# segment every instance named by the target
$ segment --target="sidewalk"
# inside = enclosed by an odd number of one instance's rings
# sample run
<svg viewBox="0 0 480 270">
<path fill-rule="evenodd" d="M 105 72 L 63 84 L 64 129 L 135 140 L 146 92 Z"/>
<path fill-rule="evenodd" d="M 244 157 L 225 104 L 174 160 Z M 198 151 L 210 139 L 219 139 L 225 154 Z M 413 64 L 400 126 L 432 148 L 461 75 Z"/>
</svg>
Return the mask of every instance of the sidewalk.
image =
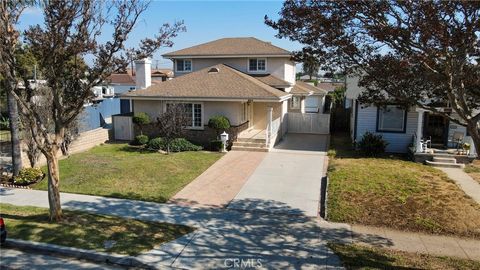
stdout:
<svg viewBox="0 0 480 270">
<path fill-rule="evenodd" d="M 194 207 L 181 206 L 173 204 L 164 204 L 75 194 L 61 193 L 62 208 L 66 209 L 79 210 L 108 215 L 113 215 L 136 219 L 187 225 L 195 227 L 197 231 L 137 256 L 142 262 L 156 268 L 161 269 L 167 266 L 187 269 L 224 268 L 234 260 L 243 260 L 252 263 L 260 261 L 264 268 L 273 269 L 300 269 L 312 269 L 341 268 L 339 259 L 327 247 L 323 235 L 336 235 L 335 229 L 320 228 L 316 219 L 303 216 L 272 215 L 216 208 Z M 18 205 L 25 205 L 41 207 L 48 207 L 47 191 L 0 188 L 0 202 Z"/>
<path fill-rule="evenodd" d="M 256 212 L 248 212 L 218 208 L 192 207 L 93 196 L 61 193 L 62 206 L 66 209 L 72 209 L 145 220 L 182 224 L 196 227 L 197 231 L 149 251 L 137 257 L 145 263 L 160 268 L 167 266 L 183 268 L 224 268 L 229 259 L 260 259 L 265 268 L 293 268 L 297 269 L 340 268 L 340 261 L 326 246 L 327 242 L 360 243 L 412 252 L 417 252 L 443 256 L 450 256 L 480 260 L 480 240 L 473 240 L 396 231 L 377 228 L 327 222 L 319 219 L 303 216 L 275 215 Z M 48 207 L 47 191 L 0 188 L 0 202 L 21 205 Z"/>
<path fill-rule="evenodd" d="M 450 178 L 455 181 L 460 188 L 469 196 L 475 200 L 479 205 L 480 203 L 480 184 L 476 181 L 470 176 L 461 169 L 455 168 L 438 168 L 447 174 L 449 178 Z"/>
<path fill-rule="evenodd" d="M 409 252 L 431 254 L 441 256 L 449 256 L 475 260 L 480 260 L 480 240 L 474 240 L 445 236 L 441 236 L 406 232 L 374 227 L 369 227 L 357 225 L 351 225 L 353 243 L 370 245 L 371 246 L 389 248 Z"/>
</svg>

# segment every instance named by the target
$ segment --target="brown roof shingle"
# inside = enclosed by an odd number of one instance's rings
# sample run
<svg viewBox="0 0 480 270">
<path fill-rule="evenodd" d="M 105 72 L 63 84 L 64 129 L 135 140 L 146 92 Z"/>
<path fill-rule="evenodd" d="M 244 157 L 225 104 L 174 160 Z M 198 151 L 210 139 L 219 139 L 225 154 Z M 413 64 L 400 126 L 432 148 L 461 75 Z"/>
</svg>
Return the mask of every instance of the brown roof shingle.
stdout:
<svg viewBox="0 0 480 270">
<path fill-rule="evenodd" d="M 289 96 L 289 94 L 274 88 L 246 74 L 222 64 L 220 64 L 194 72 L 154 85 L 142 90 L 130 91 L 121 96 L 128 97 L 174 98 L 201 98 L 226 99 L 281 100 Z"/>
<path fill-rule="evenodd" d="M 197 56 L 226 56 L 249 55 L 272 55 L 290 56 L 291 52 L 271 44 L 270 42 L 265 42 L 253 37 L 246 37 L 242 38 L 224 38 L 201 44 L 187 48 L 164 54 L 163 56 L 167 58 L 173 57 L 188 56 L 194 57 Z"/>
<path fill-rule="evenodd" d="M 296 83 L 293 88 L 291 92 L 293 94 L 298 94 L 302 95 L 308 93 L 320 95 L 324 95 L 328 92 L 327 91 L 318 87 L 316 87 L 310 84 L 306 83 L 302 81 L 296 81 Z"/>
<path fill-rule="evenodd" d="M 106 80 L 110 82 L 110 83 L 117 84 L 131 85 L 135 85 L 136 83 L 134 79 L 130 74 L 124 73 L 116 73 L 109 76 L 108 76 Z"/>
<path fill-rule="evenodd" d="M 292 84 L 288 82 L 281 79 L 270 74 L 247 74 L 266 84 L 273 87 L 277 88 L 290 87 L 291 85 Z"/>
</svg>

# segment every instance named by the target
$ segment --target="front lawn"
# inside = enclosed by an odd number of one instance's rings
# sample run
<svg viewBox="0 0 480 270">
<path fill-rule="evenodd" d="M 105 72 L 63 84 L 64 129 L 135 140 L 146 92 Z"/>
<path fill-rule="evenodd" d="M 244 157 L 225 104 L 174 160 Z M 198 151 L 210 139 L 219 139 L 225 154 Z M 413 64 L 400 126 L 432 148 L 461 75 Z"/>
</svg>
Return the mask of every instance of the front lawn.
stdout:
<svg viewBox="0 0 480 270">
<path fill-rule="evenodd" d="M 332 135 L 331 158 L 329 166 L 328 219 L 332 221 L 391 228 L 408 231 L 418 231 L 430 233 L 454 235 L 468 237 L 480 238 L 480 206 L 469 197 L 441 171 L 421 164 L 408 161 L 399 156 L 386 156 L 379 158 L 365 158 L 352 150 L 347 136 Z"/>
<path fill-rule="evenodd" d="M 168 155 L 129 147 L 125 144 L 107 144 L 95 147 L 88 151 L 72 155 L 68 158 L 60 160 L 60 190 L 63 192 L 76 193 L 159 202 L 163 203 L 193 180 L 222 156 L 221 154 L 202 151 L 173 153 Z M 47 179 L 33 187 L 37 189 L 47 190 Z"/>
<path fill-rule="evenodd" d="M 467 165 L 464 170 L 467 173 L 475 180 L 480 183 L 480 160 L 474 160 L 472 164 Z"/>
<path fill-rule="evenodd" d="M 63 210 L 63 220 L 57 224 L 49 222 L 48 208 L 16 206 L 0 203 L 0 214 L 4 219 L 8 233 L 8 238 L 27 240 L 85 249 L 131 255 L 135 256 L 142 252 L 150 250 L 163 243 L 168 242 L 193 231 L 190 227 L 165 223 L 141 221 L 111 216 L 98 215 L 77 211 Z"/>
<path fill-rule="evenodd" d="M 340 258 L 344 266 L 348 269 L 422 269 L 442 269 L 463 270 L 480 269 L 480 262 L 476 261 L 449 257 L 443 257 L 414 253 L 396 251 L 380 248 L 374 248 L 357 245 L 329 244 L 329 246 Z"/>
</svg>

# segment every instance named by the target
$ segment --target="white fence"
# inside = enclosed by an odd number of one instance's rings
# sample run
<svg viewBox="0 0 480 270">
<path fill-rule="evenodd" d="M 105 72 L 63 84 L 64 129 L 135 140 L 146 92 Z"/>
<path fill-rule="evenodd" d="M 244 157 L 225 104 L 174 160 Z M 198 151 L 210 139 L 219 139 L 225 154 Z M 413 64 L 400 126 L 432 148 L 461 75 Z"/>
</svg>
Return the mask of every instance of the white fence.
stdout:
<svg viewBox="0 0 480 270">
<path fill-rule="evenodd" d="M 329 134 L 330 124 L 330 114 L 312 113 L 298 113 L 288 112 L 288 132 L 293 133 L 301 133 L 324 134 Z"/>
</svg>

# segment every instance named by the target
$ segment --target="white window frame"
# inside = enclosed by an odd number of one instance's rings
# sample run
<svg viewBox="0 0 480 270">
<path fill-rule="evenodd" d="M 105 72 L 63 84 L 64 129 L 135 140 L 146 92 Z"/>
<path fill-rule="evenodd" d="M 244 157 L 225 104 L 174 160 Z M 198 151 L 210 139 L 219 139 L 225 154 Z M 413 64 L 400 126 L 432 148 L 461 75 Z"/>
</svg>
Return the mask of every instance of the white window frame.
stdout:
<svg viewBox="0 0 480 270">
<path fill-rule="evenodd" d="M 248 58 L 247 64 L 247 68 L 248 72 L 254 72 L 263 73 L 267 71 L 267 58 Z M 265 69 L 263 70 L 259 70 L 258 67 L 258 60 L 264 60 L 265 62 Z M 256 60 L 256 70 L 251 70 L 250 67 L 250 61 L 252 60 Z"/>
<path fill-rule="evenodd" d="M 377 110 L 377 132 L 394 133 L 406 133 L 407 110 L 403 108 L 401 108 L 397 105 L 387 105 L 385 106 L 387 107 L 383 108 L 378 107 Z M 390 108 L 400 109 L 402 112 L 402 120 L 401 118 L 402 127 L 399 129 L 391 128 L 387 128 L 383 127 L 383 119 L 384 121 L 383 114 L 384 110 L 388 110 Z"/>
<path fill-rule="evenodd" d="M 300 110 L 301 108 L 301 97 L 299 96 L 293 96 L 290 103 L 290 109 Z M 297 106 L 295 106 L 294 101 L 294 99 L 298 99 L 298 103 Z"/>
<path fill-rule="evenodd" d="M 175 59 L 175 71 L 178 72 L 182 73 L 183 72 L 191 72 L 193 69 L 193 63 L 192 59 Z M 183 70 L 179 70 L 178 67 L 178 61 L 184 61 L 184 68 Z M 190 68 L 189 70 L 185 70 L 185 61 L 190 61 Z"/>
<path fill-rule="evenodd" d="M 203 130 L 204 128 L 204 103 L 202 102 L 193 102 L 184 101 L 180 102 L 166 102 L 164 108 L 164 112 L 166 112 L 168 104 L 192 104 L 192 113 L 191 117 L 192 121 L 192 125 L 191 126 L 187 126 L 184 128 L 188 129 Z M 194 126 L 195 108 L 194 110 L 195 105 L 200 105 L 201 111 L 201 115 L 200 126 Z"/>
</svg>

